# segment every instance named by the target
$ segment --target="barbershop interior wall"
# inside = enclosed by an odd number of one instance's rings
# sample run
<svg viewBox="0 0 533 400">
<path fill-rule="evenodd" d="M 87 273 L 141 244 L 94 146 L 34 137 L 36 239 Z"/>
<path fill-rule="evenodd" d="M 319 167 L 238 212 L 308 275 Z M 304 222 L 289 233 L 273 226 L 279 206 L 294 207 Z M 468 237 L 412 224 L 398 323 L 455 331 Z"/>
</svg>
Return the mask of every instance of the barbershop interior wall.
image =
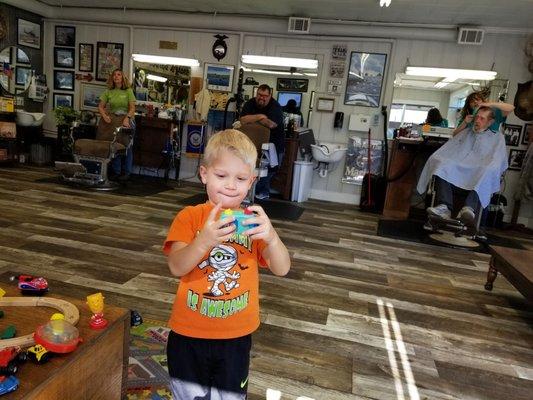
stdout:
<svg viewBox="0 0 533 400">
<path fill-rule="evenodd" d="M 54 90 L 54 69 L 61 70 L 72 70 L 64 68 L 54 68 L 55 25 L 75 26 L 76 30 L 75 63 L 75 73 L 80 74 L 87 75 L 89 72 L 79 72 L 78 68 L 79 64 L 79 43 L 88 43 L 93 44 L 94 48 L 93 57 L 93 70 L 90 74 L 95 78 L 96 70 L 96 50 L 97 42 L 111 42 L 124 44 L 123 68 L 127 76 L 131 76 L 131 72 L 129 60 L 131 52 L 130 39 L 130 30 L 127 26 L 109 25 L 103 25 L 72 23 L 65 21 L 54 22 L 52 21 L 45 21 L 44 30 L 44 52 L 43 56 L 44 66 L 44 71 L 47 77 L 47 83 L 50 90 L 47 100 L 44 105 L 44 110 L 46 117 L 42 127 L 46 131 L 55 133 L 57 130 L 53 110 L 53 94 L 57 93 L 74 94 L 73 100 L 75 109 L 79 109 L 80 105 L 80 97 L 81 85 L 84 81 L 76 80 L 74 84 L 74 91 Z M 93 80 L 91 84 L 105 85 L 105 82 Z"/>
<path fill-rule="evenodd" d="M 461 46 L 453 42 L 429 40 L 381 39 L 347 37 L 329 38 L 278 37 L 263 35 L 244 35 L 242 53 L 284 56 L 310 57 L 319 59 L 320 69 L 316 82 L 316 95 L 335 98 L 335 111 L 345 112 L 345 121 L 342 129 L 333 129 L 334 113 L 314 112 L 310 124 L 318 140 L 346 144 L 350 135 L 365 136 L 363 132 L 347 132 L 348 115 L 354 113 L 373 114 L 379 112 L 378 108 L 347 106 L 343 104 L 346 78 L 342 79 L 341 95 L 331 96 L 326 93 L 332 44 L 346 44 L 348 49 L 345 77 L 349 66 L 350 51 L 378 52 L 387 54 L 387 67 L 382 91 L 381 104 L 389 106 L 392 100 L 393 82 L 396 73 L 405 71 L 406 65 L 478 69 L 493 69 L 499 72 L 498 77 L 510 79 L 509 102 L 513 101 L 518 82 L 528 81 L 531 77 L 527 70 L 523 51 L 526 35 L 494 34 L 488 33 L 482 46 Z M 133 27 L 133 43 L 130 43 L 130 27 L 116 25 L 71 24 L 63 20 L 60 24 L 77 26 L 76 41 L 96 44 L 97 41 L 123 42 L 125 46 L 124 67 L 127 73 L 131 73 L 128 63 L 132 48 L 157 54 L 159 40 L 169 40 L 169 35 L 178 35 L 179 44 L 183 41 L 182 36 L 171 29 L 156 29 Z M 354 204 L 359 204 L 360 187 L 341 183 L 343 165 L 339 165 L 326 179 L 313 175 L 311 197 Z M 213 42 L 212 33 L 197 32 L 183 43 L 190 57 L 195 56 L 202 62 L 213 62 L 210 48 Z M 47 22 L 45 26 L 45 72 L 53 85 L 53 27 L 56 22 Z M 505 196 L 510 202 L 508 217 L 512 208 L 512 199 L 519 173 L 515 171 L 507 171 Z M 228 57 L 220 63 L 238 65 L 238 35 L 230 38 Z M 533 222 L 531 207 L 523 207 L 520 216 L 520 221 L 531 226 Z M 191 176 L 197 163 L 184 163 L 181 176 Z M 382 127 L 372 131 L 373 138 L 382 139 Z M 48 118 L 45 128 L 56 131 L 53 119 Z M 508 123 L 525 125 L 513 115 L 509 117 Z M 79 102 L 79 83 L 76 83 L 75 101 Z M 203 64 L 193 75 L 202 76 Z M 51 112 L 51 95 L 46 112 Z M 207 23 L 204 29 L 210 29 Z M 240 26 L 234 26 L 237 32 Z"/>
</svg>

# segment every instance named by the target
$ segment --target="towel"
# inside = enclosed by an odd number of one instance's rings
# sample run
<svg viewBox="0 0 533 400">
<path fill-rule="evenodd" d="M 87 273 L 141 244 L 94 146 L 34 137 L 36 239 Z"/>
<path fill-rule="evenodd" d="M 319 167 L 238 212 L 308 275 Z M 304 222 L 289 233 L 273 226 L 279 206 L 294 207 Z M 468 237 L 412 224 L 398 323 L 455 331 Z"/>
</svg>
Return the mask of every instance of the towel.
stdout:
<svg viewBox="0 0 533 400">
<path fill-rule="evenodd" d="M 270 168 L 273 168 L 279 165 L 278 158 L 276 148 L 274 144 L 275 143 L 263 143 L 262 146 L 262 158 L 266 160 L 267 161 Z"/>
<path fill-rule="evenodd" d="M 425 164 L 418 182 L 417 189 L 418 193 L 424 193 L 433 175 L 437 176 L 462 189 L 476 191 L 483 207 L 488 206 L 492 194 L 500 190 L 500 177 L 507 168 L 508 164 L 504 136 L 499 132 L 495 132 L 489 129 L 476 133 L 469 127 L 453 137 L 432 155 Z"/>
</svg>

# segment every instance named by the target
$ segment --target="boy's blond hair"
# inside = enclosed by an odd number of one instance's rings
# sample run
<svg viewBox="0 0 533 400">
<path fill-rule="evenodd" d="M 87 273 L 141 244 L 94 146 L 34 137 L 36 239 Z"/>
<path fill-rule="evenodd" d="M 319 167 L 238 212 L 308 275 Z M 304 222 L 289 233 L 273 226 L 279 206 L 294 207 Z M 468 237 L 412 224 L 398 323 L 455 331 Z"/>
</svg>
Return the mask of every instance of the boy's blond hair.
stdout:
<svg viewBox="0 0 533 400">
<path fill-rule="evenodd" d="M 257 159 L 257 149 L 253 142 L 242 132 L 234 129 L 226 129 L 226 130 L 218 132 L 210 138 L 205 149 L 203 160 L 203 166 L 209 166 L 217 158 L 221 150 L 227 150 L 231 152 L 245 163 L 249 165 L 253 170 L 255 168 Z"/>
</svg>

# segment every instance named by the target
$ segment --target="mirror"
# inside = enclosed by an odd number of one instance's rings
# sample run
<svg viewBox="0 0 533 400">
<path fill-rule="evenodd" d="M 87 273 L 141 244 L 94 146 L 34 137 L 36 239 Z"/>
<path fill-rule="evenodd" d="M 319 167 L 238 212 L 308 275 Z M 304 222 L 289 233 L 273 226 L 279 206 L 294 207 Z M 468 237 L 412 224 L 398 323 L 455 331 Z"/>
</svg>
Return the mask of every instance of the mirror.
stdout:
<svg viewBox="0 0 533 400">
<path fill-rule="evenodd" d="M 259 85 L 266 84 L 272 88 L 272 97 L 279 102 L 282 107 L 286 106 L 288 101 L 292 99 L 296 101 L 296 111 L 300 111 L 303 123 L 298 124 L 298 114 L 287 112 L 287 108 L 285 108 L 285 129 L 292 118 L 296 126 L 308 127 L 315 99 L 313 95 L 317 85 L 317 71 L 291 70 L 293 71 L 278 69 L 275 67 L 256 67 L 244 65 L 243 85 L 245 101 L 255 97 Z"/>
<path fill-rule="evenodd" d="M 440 77 L 409 75 L 402 73 L 397 73 L 394 82 L 393 98 L 389 118 L 389 132 L 401 126 L 425 123 L 428 111 L 432 108 L 437 108 L 443 118 L 447 120 L 449 127 L 455 128 L 460 109 L 463 107 L 466 97 L 472 92 L 488 86 L 491 90 L 488 101 L 505 101 L 508 87 L 508 81 L 503 79 L 496 79 L 489 81 L 470 79 L 457 79 L 448 83 Z"/>
<path fill-rule="evenodd" d="M 190 85 L 191 71 L 190 67 L 173 65 L 151 64 L 134 61 L 134 81 L 132 85 L 138 103 L 147 102 L 151 102 L 175 105 L 186 105 L 188 101 Z"/>
<path fill-rule="evenodd" d="M 26 91 L 30 84 L 32 73 L 32 68 L 29 57 L 24 50 L 15 46 L 10 46 L 3 49 L 0 53 L 0 84 L 6 92 L 12 95 L 17 95 Z"/>
</svg>

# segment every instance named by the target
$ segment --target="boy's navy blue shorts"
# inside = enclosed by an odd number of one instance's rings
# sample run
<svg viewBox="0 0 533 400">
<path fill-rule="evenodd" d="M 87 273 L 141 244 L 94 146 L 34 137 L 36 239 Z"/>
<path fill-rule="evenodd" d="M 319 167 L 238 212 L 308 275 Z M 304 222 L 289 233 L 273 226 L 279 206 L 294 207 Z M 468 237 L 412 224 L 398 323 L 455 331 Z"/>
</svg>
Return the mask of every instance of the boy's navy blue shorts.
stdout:
<svg viewBox="0 0 533 400">
<path fill-rule="evenodd" d="M 176 397 L 176 389 L 182 394 L 178 397 L 193 395 L 199 395 L 206 394 L 212 390 L 228 394 L 222 398 L 245 398 L 247 391 L 250 353 L 252 340 L 250 335 L 232 339 L 206 339 L 187 337 L 171 331 L 168 338 L 167 349 L 167 355 L 169 374 L 172 379 L 172 389 Z M 187 387 L 176 388 L 176 385 Z"/>
</svg>

